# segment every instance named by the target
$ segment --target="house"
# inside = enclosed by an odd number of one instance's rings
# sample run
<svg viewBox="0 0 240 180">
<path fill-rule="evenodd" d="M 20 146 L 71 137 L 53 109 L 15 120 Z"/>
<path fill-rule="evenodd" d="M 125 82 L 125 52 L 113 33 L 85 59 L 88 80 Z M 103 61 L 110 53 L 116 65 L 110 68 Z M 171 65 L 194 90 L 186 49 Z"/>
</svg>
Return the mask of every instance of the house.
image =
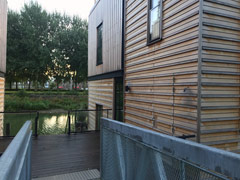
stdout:
<svg viewBox="0 0 240 180">
<path fill-rule="evenodd" d="M 111 0 L 98 0 L 95 4 L 89 16 L 89 28 L 88 51 L 88 79 L 89 101 L 89 109 L 97 109 L 97 112 L 93 111 L 89 113 L 89 130 L 99 129 L 100 117 L 102 116 L 120 120 L 122 119 L 121 112 L 117 111 L 122 109 L 123 101 L 123 55 L 123 20 L 123 0 L 117 0 L 113 1 Z M 110 109 L 110 111 L 100 111 L 103 109 Z M 107 8 L 107 12 L 103 10 Z"/>
<path fill-rule="evenodd" d="M 98 0 L 95 5 L 89 17 L 89 108 L 103 109 L 107 108 L 114 109 L 111 118 L 115 119 L 117 96 L 124 97 L 123 103 L 124 113 L 123 121 L 127 123 L 166 134 L 181 137 L 207 145 L 235 152 L 240 152 L 240 79 L 240 1 L 208 0 L 120 0 L 113 1 L 109 0 Z M 89 122 L 90 128 L 95 129 L 98 125 L 97 118 L 102 115 L 106 118 L 106 113 L 96 115 L 92 113 Z M 116 94 L 116 80 L 123 78 L 122 90 L 124 95 Z"/>
<path fill-rule="evenodd" d="M 0 112 L 3 112 L 4 110 L 4 90 L 6 67 L 6 49 L 7 31 L 7 1 L 5 0 L 0 0 Z M 4 115 L 2 114 L 0 114 L 0 136 L 4 135 L 3 134 L 3 121 Z"/>
</svg>

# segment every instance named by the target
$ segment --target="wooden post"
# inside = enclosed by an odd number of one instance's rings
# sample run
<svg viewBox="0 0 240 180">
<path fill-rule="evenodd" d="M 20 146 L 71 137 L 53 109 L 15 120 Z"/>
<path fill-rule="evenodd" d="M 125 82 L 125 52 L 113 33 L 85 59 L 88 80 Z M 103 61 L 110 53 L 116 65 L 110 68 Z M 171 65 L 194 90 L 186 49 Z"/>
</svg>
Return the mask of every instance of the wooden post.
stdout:
<svg viewBox="0 0 240 180">
<path fill-rule="evenodd" d="M 7 123 L 6 126 L 6 136 L 10 136 L 10 123 Z"/>
<path fill-rule="evenodd" d="M 72 134 L 71 133 L 71 124 L 70 111 L 68 111 L 68 135 Z"/>
<path fill-rule="evenodd" d="M 34 134 L 36 138 L 38 135 L 38 121 L 39 117 L 39 113 L 38 111 L 35 119 L 35 134 Z"/>
</svg>

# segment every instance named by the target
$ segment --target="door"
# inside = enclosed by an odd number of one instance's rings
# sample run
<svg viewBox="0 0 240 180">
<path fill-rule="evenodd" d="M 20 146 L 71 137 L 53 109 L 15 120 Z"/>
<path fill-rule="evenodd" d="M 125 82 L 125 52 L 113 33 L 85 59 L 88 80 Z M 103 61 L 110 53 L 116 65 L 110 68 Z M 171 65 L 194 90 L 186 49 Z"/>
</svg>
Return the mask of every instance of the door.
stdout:
<svg viewBox="0 0 240 180">
<path fill-rule="evenodd" d="M 115 97 L 114 102 L 115 106 L 114 107 L 114 119 L 122 122 L 123 120 L 123 78 L 121 77 L 117 78 L 115 78 L 114 88 L 115 92 L 114 97 Z"/>
</svg>

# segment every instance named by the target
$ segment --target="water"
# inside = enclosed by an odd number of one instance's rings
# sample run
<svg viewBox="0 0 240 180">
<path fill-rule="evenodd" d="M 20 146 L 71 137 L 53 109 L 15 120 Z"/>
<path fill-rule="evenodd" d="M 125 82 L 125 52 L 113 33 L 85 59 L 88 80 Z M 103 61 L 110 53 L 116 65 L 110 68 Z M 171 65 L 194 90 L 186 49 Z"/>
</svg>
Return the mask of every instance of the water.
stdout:
<svg viewBox="0 0 240 180">
<path fill-rule="evenodd" d="M 66 113 L 40 113 L 39 115 L 38 128 L 38 134 L 41 135 L 52 135 L 65 134 L 67 133 L 68 123 L 67 125 L 68 119 L 68 114 Z M 5 114 L 4 117 L 4 128 L 8 122 L 10 125 L 10 136 L 15 136 L 17 133 L 21 128 L 26 121 L 31 120 L 32 122 L 32 126 L 33 132 L 34 134 L 34 129 L 36 113 L 28 114 Z M 75 114 L 71 114 L 71 128 L 74 132 Z M 88 113 L 86 112 L 81 112 L 81 118 L 85 120 L 87 120 Z M 6 135 L 6 128 L 4 131 L 4 135 Z M 79 117 L 79 115 L 76 116 Z"/>
</svg>

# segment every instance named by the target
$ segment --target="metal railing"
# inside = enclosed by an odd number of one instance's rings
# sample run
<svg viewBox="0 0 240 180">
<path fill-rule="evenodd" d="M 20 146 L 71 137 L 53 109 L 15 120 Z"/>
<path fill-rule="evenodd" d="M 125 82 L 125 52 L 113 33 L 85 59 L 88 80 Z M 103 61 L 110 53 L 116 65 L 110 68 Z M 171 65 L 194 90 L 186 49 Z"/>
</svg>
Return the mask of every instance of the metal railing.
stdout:
<svg viewBox="0 0 240 180">
<path fill-rule="evenodd" d="M 68 111 L 67 129 L 67 134 L 69 135 L 73 133 L 79 133 L 86 132 L 88 131 L 88 127 L 89 121 L 90 120 L 89 113 L 94 112 L 92 113 L 102 112 L 100 113 L 104 116 L 103 117 L 109 118 L 112 112 L 112 109 L 103 109 L 99 110 L 95 109 L 89 109 L 85 110 L 74 110 Z M 95 122 L 96 120 L 96 115 L 95 113 L 94 120 Z"/>
<path fill-rule="evenodd" d="M 5 112 L 0 112 L 0 115 L 3 115 L 4 119 L 3 132 L 0 136 L 7 137 L 14 137 L 25 123 L 27 121 L 32 121 L 33 131 L 33 133 L 36 137 L 38 133 L 38 126 L 39 112 L 37 111 L 23 111 L 13 112 L 3 111 Z M 8 120 L 7 116 L 11 116 L 14 121 L 14 122 Z M 20 120 L 23 119 L 25 120 Z M 15 117 L 12 117 L 13 116 Z"/>
<path fill-rule="evenodd" d="M 3 154 L 0 159 L 0 179 L 7 180 L 14 180 L 12 179 L 21 180 L 30 180 L 31 178 L 31 159 L 32 139 L 32 134 L 31 125 L 32 127 L 31 121 L 27 121 L 23 126 L 16 136 L 12 141 L 6 150 Z"/>
<path fill-rule="evenodd" d="M 100 110 L 92 109 L 86 109 L 84 110 L 75 110 L 55 112 L 47 111 L 43 112 L 35 111 L 8 112 L 0 112 L 0 116 L 1 114 L 4 116 L 3 133 L 4 134 L 0 133 L 0 136 L 7 137 L 14 137 L 21 128 L 24 123 L 28 120 L 32 121 L 33 134 L 36 138 L 39 135 L 50 135 L 67 134 L 87 132 L 88 128 L 89 120 L 96 121 L 97 112 L 101 111 L 102 117 L 111 118 L 112 116 L 112 109 L 104 109 Z"/>
<path fill-rule="evenodd" d="M 104 118 L 102 118 L 101 125 L 101 178 L 105 180 L 119 179 L 120 180 L 159 180 L 215 180 L 230 179 L 239 180 L 240 176 L 240 155 L 199 144 L 197 143 L 166 135 L 127 124 Z"/>
</svg>

